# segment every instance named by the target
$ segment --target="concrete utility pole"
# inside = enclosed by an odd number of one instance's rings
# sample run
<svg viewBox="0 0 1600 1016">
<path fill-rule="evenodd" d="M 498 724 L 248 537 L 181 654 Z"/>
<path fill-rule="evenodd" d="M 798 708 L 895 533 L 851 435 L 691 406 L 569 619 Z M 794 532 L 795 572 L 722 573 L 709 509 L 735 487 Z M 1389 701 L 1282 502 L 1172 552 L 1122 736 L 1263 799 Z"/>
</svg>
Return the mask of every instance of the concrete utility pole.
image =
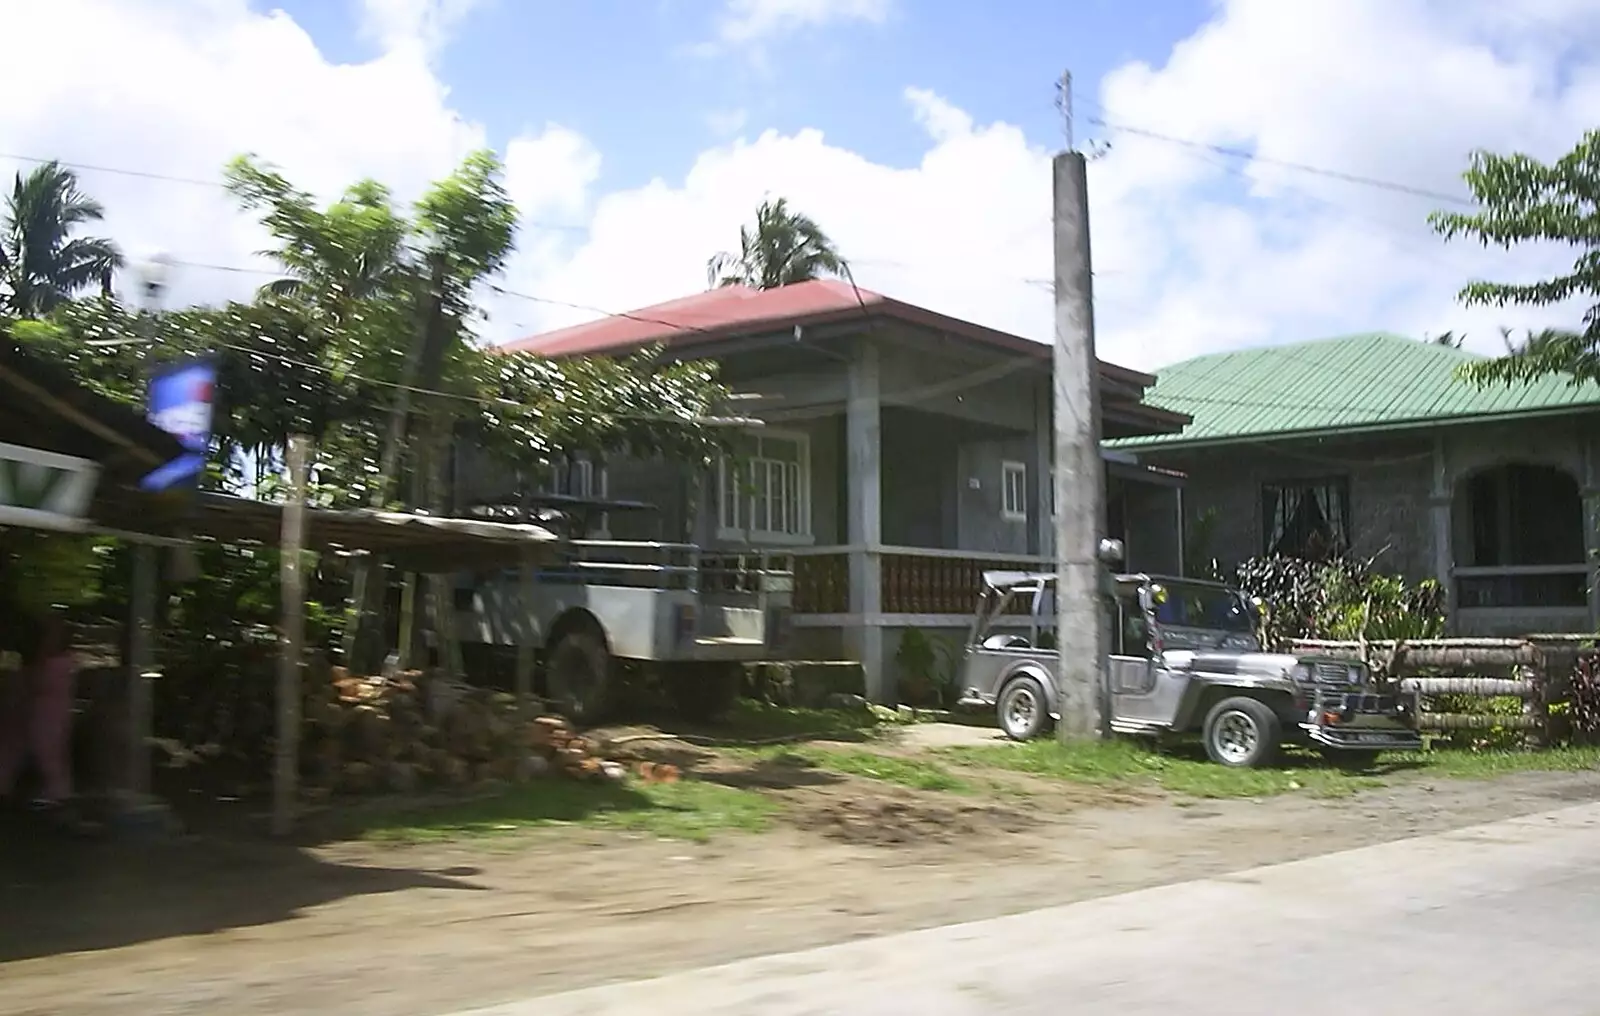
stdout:
<svg viewBox="0 0 1600 1016">
<path fill-rule="evenodd" d="M 1061 720 L 1058 731 L 1063 743 L 1093 738 L 1102 733 L 1102 696 L 1106 687 L 1107 661 L 1099 543 L 1104 527 L 1104 473 L 1100 450 L 1099 390 L 1094 342 L 1090 242 L 1085 157 L 1072 146 L 1071 82 L 1069 73 L 1062 78 L 1058 102 L 1069 149 L 1053 159 L 1054 283 L 1055 304 L 1054 395 L 1058 641 Z"/>
<path fill-rule="evenodd" d="M 272 834 L 282 836 L 291 832 L 297 815 L 303 658 L 306 605 L 302 553 L 304 546 L 308 474 L 311 438 L 303 434 L 290 434 L 286 454 L 290 490 L 281 516 L 280 579 L 282 610 L 282 631 L 276 691 L 276 739 L 273 788 Z"/>
</svg>

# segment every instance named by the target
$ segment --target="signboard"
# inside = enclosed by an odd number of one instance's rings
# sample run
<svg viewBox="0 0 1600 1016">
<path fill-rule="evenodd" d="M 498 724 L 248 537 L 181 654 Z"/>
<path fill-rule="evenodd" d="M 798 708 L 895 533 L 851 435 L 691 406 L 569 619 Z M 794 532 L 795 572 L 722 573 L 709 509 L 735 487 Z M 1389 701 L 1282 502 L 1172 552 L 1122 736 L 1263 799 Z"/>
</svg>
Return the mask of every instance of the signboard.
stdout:
<svg viewBox="0 0 1600 1016">
<path fill-rule="evenodd" d="M 197 481 L 205 465 L 212 429 L 216 367 L 209 359 L 196 359 L 164 367 L 149 380 L 147 415 L 150 422 L 175 437 L 184 449 L 182 454 L 145 476 L 140 483 L 142 489 L 155 492 L 190 486 Z"/>
<path fill-rule="evenodd" d="M 86 526 L 88 511 L 99 472 L 98 464 L 88 460 L 0 442 L 0 525 L 81 532 Z"/>
</svg>

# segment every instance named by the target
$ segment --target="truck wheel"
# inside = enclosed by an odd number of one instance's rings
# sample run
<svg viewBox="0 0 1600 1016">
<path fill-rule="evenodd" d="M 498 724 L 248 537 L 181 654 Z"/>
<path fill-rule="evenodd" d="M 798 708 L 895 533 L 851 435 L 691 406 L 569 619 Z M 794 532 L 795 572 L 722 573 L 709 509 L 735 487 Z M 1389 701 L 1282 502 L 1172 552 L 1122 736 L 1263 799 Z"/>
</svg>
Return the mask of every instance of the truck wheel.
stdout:
<svg viewBox="0 0 1600 1016">
<path fill-rule="evenodd" d="M 563 634 L 549 654 L 546 671 L 546 683 L 548 694 L 556 708 L 570 719 L 583 724 L 593 724 L 602 720 L 612 704 L 614 687 L 610 654 L 602 639 L 595 633 L 580 629 Z"/>
<path fill-rule="evenodd" d="M 732 708 L 739 698 L 743 672 L 737 663 L 706 663 L 676 664 L 666 668 L 665 689 L 675 712 L 682 718 L 694 722 L 707 722 L 721 718 Z"/>
<path fill-rule="evenodd" d="M 1213 762 L 1232 767 L 1260 767 L 1270 764 L 1277 756 L 1281 739 L 1281 722 L 1271 707 L 1257 699 L 1241 696 L 1224 700 L 1211 709 L 1204 722 L 1203 737 L 1207 755 Z"/>
<path fill-rule="evenodd" d="M 997 700 L 996 708 L 999 726 L 1009 739 L 1019 741 L 1029 740 L 1039 735 L 1049 722 L 1049 707 L 1045 692 L 1041 684 L 1033 677 L 1024 676 L 1014 679 L 1006 684 Z"/>
</svg>

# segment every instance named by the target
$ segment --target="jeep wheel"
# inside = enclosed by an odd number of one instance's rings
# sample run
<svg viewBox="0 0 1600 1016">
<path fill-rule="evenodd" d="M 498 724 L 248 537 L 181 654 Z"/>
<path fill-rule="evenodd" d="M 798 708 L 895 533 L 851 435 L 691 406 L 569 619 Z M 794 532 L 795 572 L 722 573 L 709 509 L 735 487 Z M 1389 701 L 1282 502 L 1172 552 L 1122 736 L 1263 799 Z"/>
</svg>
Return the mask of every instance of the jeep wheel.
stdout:
<svg viewBox="0 0 1600 1016">
<path fill-rule="evenodd" d="M 1211 709 L 1205 720 L 1203 735 L 1206 752 L 1211 761 L 1230 767 L 1260 767 L 1270 764 L 1277 756 L 1281 738 L 1281 723 L 1272 708 L 1259 700 L 1247 697 L 1235 697 L 1224 700 Z"/>
<path fill-rule="evenodd" d="M 546 668 L 546 689 L 554 707 L 574 722 L 587 725 L 601 722 L 611 705 L 615 683 L 612 679 L 612 659 L 600 635 L 580 628 L 563 634 L 549 653 Z"/>
<path fill-rule="evenodd" d="M 1033 677 L 1018 677 L 1005 686 L 997 700 L 997 715 L 1000 728 L 1011 740 L 1024 741 L 1037 736 L 1043 731 L 1049 720 L 1048 702 L 1042 685 Z"/>
</svg>

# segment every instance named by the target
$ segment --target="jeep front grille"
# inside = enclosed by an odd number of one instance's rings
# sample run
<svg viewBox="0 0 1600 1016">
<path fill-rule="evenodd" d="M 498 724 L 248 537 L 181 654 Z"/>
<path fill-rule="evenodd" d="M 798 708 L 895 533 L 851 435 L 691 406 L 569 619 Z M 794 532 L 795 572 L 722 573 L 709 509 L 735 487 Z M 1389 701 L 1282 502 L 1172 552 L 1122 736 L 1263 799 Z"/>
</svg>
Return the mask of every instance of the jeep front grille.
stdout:
<svg viewBox="0 0 1600 1016">
<path fill-rule="evenodd" d="M 1322 684 L 1330 684 L 1347 685 L 1353 683 L 1352 668 L 1345 664 L 1325 663 L 1318 663 L 1313 665 L 1313 675 L 1316 682 Z"/>
</svg>

